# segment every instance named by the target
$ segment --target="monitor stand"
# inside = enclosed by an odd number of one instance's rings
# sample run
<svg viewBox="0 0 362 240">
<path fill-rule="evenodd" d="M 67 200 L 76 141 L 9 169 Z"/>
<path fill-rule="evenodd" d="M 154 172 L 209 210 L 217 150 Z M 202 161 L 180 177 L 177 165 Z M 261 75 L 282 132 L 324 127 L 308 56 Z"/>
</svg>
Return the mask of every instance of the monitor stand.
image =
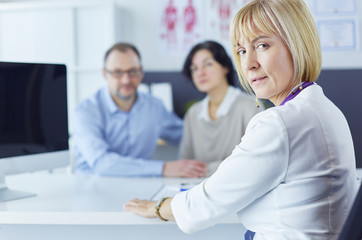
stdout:
<svg viewBox="0 0 362 240">
<path fill-rule="evenodd" d="M 0 202 L 4 202 L 14 200 L 31 197 L 33 197 L 37 195 L 34 193 L 25 192 L 13 190 L 11 190 L 6 186 L 4 174 L 0 172 Z"/>
</svg>

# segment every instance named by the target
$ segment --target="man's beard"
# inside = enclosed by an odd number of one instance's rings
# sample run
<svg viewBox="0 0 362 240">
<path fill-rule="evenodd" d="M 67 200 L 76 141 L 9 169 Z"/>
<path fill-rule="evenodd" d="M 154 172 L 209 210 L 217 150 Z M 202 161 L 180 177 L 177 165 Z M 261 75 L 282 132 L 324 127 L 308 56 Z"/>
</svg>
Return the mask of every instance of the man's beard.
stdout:
<svg viewBox="0 0 362 240">
<path fill-rule="evenodd" d="M 131 101 L 129 100 L 133 99 L 133 97 L 137 95 L 137 91 L 135 91 L 135 93 L 131 95 L 127 96 L 122 95 L 122 94 L 117 91 L 115 91 L 114 95 L 117 99 L 125 101 Z"/>
</svg>

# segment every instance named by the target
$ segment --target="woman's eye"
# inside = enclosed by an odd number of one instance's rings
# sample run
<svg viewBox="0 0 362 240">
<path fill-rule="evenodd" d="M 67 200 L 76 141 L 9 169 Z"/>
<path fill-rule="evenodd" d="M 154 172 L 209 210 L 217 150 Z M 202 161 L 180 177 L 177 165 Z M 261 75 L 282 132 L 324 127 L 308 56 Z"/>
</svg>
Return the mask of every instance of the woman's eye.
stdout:
<svg viewBox="0 0 362 240">
<path fill-rule="evenodd" d="M 241 49 L 237 51 L 238 55 L 243 55 L 247 52 L 245 50 Z"/>
<path fill-rule="evenodd" d="M 205 67 L 209 67 L 213 65 L 212 64 L 211 62 L 207 62 L 206 64 L 205 62 Z"/>
<path fill-rule="evenodd" d="M 197 71 L 197 67 L 191 67 L 190 70 L 192 73 Z"/>
<path fill-rule="evenodd" d="M 265 49 L 269 47 L 269 45 L 265 44 L 258 44 L 257 47 L 257 49 Z"/>
</svg>

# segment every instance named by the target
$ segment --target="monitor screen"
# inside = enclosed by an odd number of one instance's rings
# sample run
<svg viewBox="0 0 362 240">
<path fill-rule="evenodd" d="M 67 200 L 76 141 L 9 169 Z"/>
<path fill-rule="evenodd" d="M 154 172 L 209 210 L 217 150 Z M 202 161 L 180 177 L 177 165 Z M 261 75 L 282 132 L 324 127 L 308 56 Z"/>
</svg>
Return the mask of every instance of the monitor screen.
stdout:
<svg viewBox="0 0 362 240">
<path fill-rule="evenodd" d="M 0 62 L 0 174 L 5 175 L 54 168 L 69 164 L 68 147 L 68 126 L 67 103 L 66 69 L 65 65 L 57 64 L 21 63 Z"/>
</svg>

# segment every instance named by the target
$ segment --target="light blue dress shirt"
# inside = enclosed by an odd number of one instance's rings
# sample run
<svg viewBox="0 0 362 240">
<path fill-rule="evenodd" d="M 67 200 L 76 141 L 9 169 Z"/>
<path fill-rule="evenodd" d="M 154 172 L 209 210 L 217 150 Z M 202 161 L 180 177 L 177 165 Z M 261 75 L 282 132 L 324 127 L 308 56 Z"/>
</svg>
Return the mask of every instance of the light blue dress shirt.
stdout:
<svg viewBox="0 0 362 240">
<path fill-rule="evenodd" d="M 150 159 L 156 147 L 158 138 L 161 138 L 174 145 L 178 144 L 181 138 L 183 125 L 182 120 L 173 113 L 168 112 L 160 100 L 148 94 L 138 93 L 137 99 L 129 112 L 121 111 L 114 102 L 111 96 L 107 86 L 98 91 L 92 96 L 79 104 L 76 109 L 74 115 L 74 127 L 72 135 L 76 168 L 77 172 L 91 173 L 106 176 L 161 176 L 164 162 Z"/>
</svg>

